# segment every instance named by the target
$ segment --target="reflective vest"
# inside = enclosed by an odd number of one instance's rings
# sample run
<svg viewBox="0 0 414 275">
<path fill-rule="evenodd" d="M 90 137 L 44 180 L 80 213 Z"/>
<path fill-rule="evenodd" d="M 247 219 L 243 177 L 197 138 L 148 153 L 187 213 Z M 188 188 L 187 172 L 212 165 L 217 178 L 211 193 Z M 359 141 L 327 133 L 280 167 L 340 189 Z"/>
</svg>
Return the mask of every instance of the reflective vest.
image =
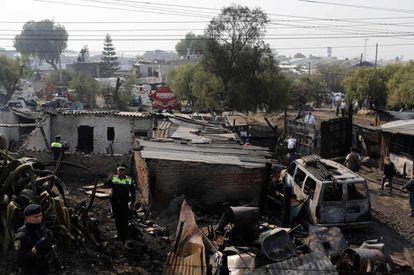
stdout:
<svg viewBox="0 0 414 275">
<path fill-rule="evenodd" d="M 63 146 L 63 144 L 59 142 L 56 142 L 56 141 L 52 143 L 51 146 L 53 148 L 62 148 Z"/>
<path fill-rule="evenodd" d="M 131 185 L 132 183 L 132 182 L 131 178 L 127 176 L 124 178 L 122 178 L 122 179 L 117 176 L 113 176 L 112 178 L 112 182 L 113 184 L 126 185 Z"/>
</svg>

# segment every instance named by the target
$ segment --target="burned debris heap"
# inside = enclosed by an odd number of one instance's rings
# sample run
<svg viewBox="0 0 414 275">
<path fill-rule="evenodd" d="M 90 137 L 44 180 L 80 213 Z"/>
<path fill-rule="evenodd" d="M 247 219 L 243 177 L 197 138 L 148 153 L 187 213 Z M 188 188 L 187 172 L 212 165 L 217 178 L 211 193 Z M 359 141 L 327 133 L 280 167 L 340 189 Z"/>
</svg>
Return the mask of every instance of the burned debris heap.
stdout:
<svg viewBox="0 0 414 275">
<path fill-rule="evenodd" d="M 86 271 L 97 272 L 148 272 L 152 274 L 334 274 L 350 272 L 386 272 L 391 270 L 387 264 L 383 241 L 378 239 L 356 244 L 347 243 L 346 234 L 337 227 L 361 227 L 369 225 L 371 218 L 371 201 L 366 181 L 338 163 L 312 154 L 317 153 L 331 157 L 343 156 L 345 146 L 338 147 L 349 133 L 348 121 L 344 119 L 333 119 L 316 126 L 303 125 L 299 122 L 287 122 L 288 133 L 297 137 L 299 153 L 308 156 L 295 160 L 285 167 L 276 160 L 277 156 L 265 147 L 257 146 L 262 142 L 272 148 L 264 134 L 255 139 L 255 131 L 242 116 L 233 113 L 222 116 L 211 114 L 176 115 L 165 113 L 149 114 L 145 113 L 109 111 L 65 111 L 8 115 L 15 120 L 7 122 L 2 133 L 9 137 L 24 128 L 27 133 L 19 142 L 18 153 L 1 150 L 0 184 L 3 249 L 8 249 L 15 230 L 22 222 L 22 210 L 29 202 L 39 202 L 46 211 L 46 225 L 54 231 L 65 256 L 62 266 L 70 265 L 74 249 L 78 251 Z M 119 163 L 126 165 L 129 173 L 138 183 L 140 205 L 133 208 L 130 224 L 131 236 L 125 245 L 110 238 L 115 232 L 108 201 L 110 191 L 102 184 Z M 49 145 L 57 133 L 69 147 L 62 160 L 52 161 Z M 393 260 L 407 266 L 411 264 L 403 254 Z M 277 135 L 277 127 L 272 127 L 268 135 Z"/>
</svg>

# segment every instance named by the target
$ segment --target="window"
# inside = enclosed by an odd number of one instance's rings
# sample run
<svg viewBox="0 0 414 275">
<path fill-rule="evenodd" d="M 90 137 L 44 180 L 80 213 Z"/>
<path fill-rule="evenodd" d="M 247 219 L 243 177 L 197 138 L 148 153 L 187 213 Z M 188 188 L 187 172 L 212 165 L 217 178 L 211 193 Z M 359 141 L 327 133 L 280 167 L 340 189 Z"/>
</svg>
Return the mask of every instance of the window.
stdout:
<svg viewBox="0 0 414 275">
<path fill-rule="evenodd" d="M 295 175 L 294 180 L 296 183 L 297 184 L 298 184 L 301 188 L 306 177 L 305 171 L 304 173 L 300 168 L 298 168 Z"/>
<path fill-rule="evenodd" d="M 288 168 L 288 174 L 289 174 L 293 177 L 295 171 L 296 165 L 295 161 L 294 163 L 293 161 Z"/>
<path fill-rule="evenodd" d="M 367 190 L 364 184 L 362 182 L 360 183 L 349 183 L 347 184 L 347 188 L 348 200 L 356 200 L 365 199 L 367 196 Z"/>
<path fill-rule="evenodd" d="M 115 134 L 114 127 L 108 127 L 107 130 L 107 140 L 110 141 L 114 141 L 115 139 Z"/>
<path fill-rule="evenodd" d="M 316 187 L 316 181 L 310 177 L 308 176 L 305 182 L 304 186 L 304 190 L 305 194 L 309 195 L 314 194 Z"/>
<path fill-rule="evenodd" d="M 343 199 L 343 189 L 342 184 L 327 184 L 324 186 L 323 195 L 323 201 L 342 201 Z"/>
</svg>

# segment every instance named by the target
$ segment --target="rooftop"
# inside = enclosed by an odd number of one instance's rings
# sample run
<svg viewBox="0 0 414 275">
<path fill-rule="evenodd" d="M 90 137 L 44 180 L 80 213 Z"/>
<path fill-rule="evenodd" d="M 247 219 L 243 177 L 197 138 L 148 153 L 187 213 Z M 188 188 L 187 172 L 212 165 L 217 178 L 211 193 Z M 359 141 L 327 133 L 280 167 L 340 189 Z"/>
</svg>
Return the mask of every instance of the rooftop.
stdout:
<svg viewBox="0 0 414 275">
<path fill-rule="evenodd" d="M 254 146 L 243 146 L 235 144 L 184 144 L 148 141 L 142 140 L 136 140 L 141 149 L 141 154 L 144 159 L 156 159 L 178 161 L 198 162 L 212 164 L 236 165 L 251 168 L 259 168 L 264 167 L 267 162 L 272 162 L 270 152 L 268 152 L 266 148 Z"/>
<path fill-rule="evenodd" d="M 66 116 L 114 116 L 130 118 L 148 118 L 152 116 L 149 113 L 145 112 L 134 112 L 112 111 L 107 111 L 87 110 L 47 110 L 46 113 L 53 114 L 60 114 Z"/>
<path fill-rule="evenodd" d="M 414 119 L 409 119 L 405 120 L 399 120 L 383 124 L 378 127 L 378 129 L 384 132 L 392 133 L 393 134 L 414 135 Z"/>
</svg>

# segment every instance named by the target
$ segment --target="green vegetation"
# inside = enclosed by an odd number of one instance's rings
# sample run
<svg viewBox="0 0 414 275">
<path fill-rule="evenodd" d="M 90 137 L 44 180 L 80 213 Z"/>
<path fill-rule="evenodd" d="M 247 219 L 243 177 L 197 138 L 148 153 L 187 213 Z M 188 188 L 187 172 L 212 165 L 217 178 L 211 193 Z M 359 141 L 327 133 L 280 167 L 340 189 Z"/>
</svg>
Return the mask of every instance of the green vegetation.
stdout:
<svg viewBox="0 0 414 275">
<path fill-rule="evenodd" d="M 107 34 L 104 41 L 104 45 L 102 55 L 102 67 L 101 65 L 102 75 L 105 77 L 112 77 L 119 69 L 118 57 L 116 55 L 115 48 L 113 45 L 111 37 L 109 34 Z"/>
<path fill-rule="evenodd" d="M 198 108 L 229 108 L 244 111 L 263 109 L 269 111 L 278 109 L 286 102 L 288 85 L 288 81 L 281 73 L 269 47 L 263 40 L 265 27 L 269 20 L 267 16 L 262 10 L 234 5 L 223 9 L 219 15 L 212 20 L 205 31 L 204 36 L 202 47 L 202 59 L 197 65 L 186 65 L 179 68 L 170 73 L 168 82 L 181 99 L 189 100 Z"/>
<path fill-rule="evenodd" d="M 14 46 L 18 52 L 19 52 L 24 56 L 28 56 L 37 57 L 49 64 L 56 70 L 58 70 L 57 64 L 59 61 L 61 53 L 66 49 L 67 45 L 68 35 L 65 29 L 62 25 L 56 24 L 50 20 L 43 20 L 38 22 L 30 21 L 24 24 L 23 28 L 20 34 L 15 36 Z"/>
<path fill-rule="evenodd" d="M 3 87 L 6 93 L 4 97 L 4 101 L 7 102 L 11 97 L 13 93 L 16 89 L 18 85 L 19 81 L 22 76 L 24 72 L 24 65 L 20 65 L 18 61 L 14 59 L 4 56 L 0 56 L 0 91 Z"/>
<path fill-rule="evenodd" d="M 190 32 L 186 34 L 185 38 L 180 40 L 175 46 L 176 52 L 177 52 L 179 56 L 183 56 L 187 55 L 188 49 L 190 54 L 199 54 L 202 52 L 203 42 L 203 36 L 201 35 L 196 35 L 191 32 Z"/>
<path fill-rule="evenodd" d="M 371 99 L 376 106 L 388 106 L 392 108 L 414 108 L 414 80 L 412 76 L 414 75 L 414 62 L 408 62 L 410 63 L 403 64 L 397 63 L 388 65 L 382 68 L 359 68 L 350 72 L 344 80 L 344 85 L 346 92 L 347 99 L 352 100 L 363 100 L 367 98 Z"/>
</svg>

